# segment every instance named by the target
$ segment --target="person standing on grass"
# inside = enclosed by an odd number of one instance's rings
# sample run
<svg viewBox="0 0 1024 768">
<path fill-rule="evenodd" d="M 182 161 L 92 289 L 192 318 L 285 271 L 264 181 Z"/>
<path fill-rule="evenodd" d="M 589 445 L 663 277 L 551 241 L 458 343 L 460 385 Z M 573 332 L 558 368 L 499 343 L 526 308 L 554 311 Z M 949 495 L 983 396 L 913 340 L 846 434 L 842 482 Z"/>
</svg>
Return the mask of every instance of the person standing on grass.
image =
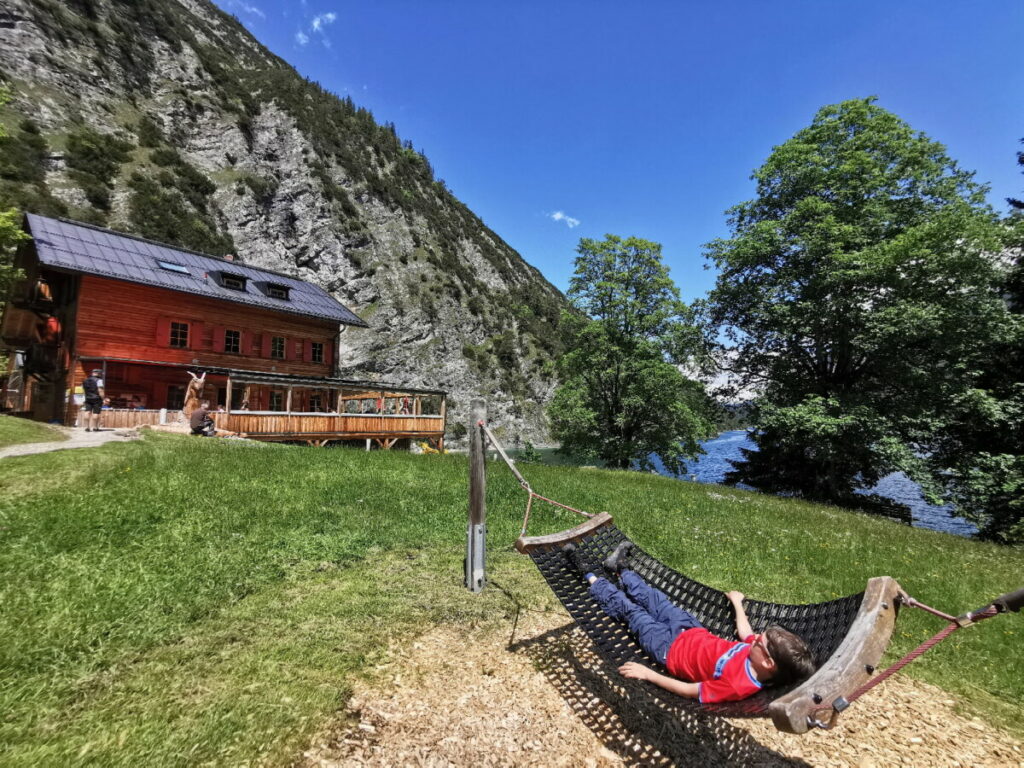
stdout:
<svg viewBox="0 0 1024 768">
<path fill-rule="evenodd" d="M 83 415 L 82 419 L 86 428 L 86 432 L 99 432 L 100 416 L 104 402 L 105 392 L 101 369 L 92 369 L 90 376 L 83 381 L 83 390 L 85 398 L 81 411 Z"/>
<path fill-rule="evenodd" d="M 673 604 L 665 594 L 645 583 L 637 573 L 625 567 L 633 544 L 627 541 L 619 544 L 602 566 L 589 562 L 584 553 L 571 543 L 562 548 L 576 569 L 585 576 L 591 594 L 609 616 L 627 622 L 642 648 L 666 668 L 671 676 L 663 675 L 637 662 L 628 662 L 617 670 L 625 677 L 649 681 L 675 694 L 707 703 L 742 700 L 759 692 L 764 685 L 796 683 L 808 677 L 816 670 L 812 654 L 802 639 L 778 626 L 771 626 L 762 634 L 754 634 L 742 604 L 745 595 L 735 590 L 725 593 L 735 611 L 738 642 L 717 637 L 704 628 L 694 616 Z M 622 589 L 616 586 L 605 576 L 618 576 Z"/>
</svg>

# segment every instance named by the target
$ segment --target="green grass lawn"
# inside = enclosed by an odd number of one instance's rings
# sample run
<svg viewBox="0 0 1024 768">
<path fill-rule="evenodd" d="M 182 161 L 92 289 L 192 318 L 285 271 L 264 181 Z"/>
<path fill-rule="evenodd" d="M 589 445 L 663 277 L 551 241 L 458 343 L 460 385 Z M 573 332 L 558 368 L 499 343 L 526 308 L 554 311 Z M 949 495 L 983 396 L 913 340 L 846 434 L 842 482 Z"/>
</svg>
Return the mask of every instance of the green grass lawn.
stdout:
<svg viewBox="0 0 1024 768">
<path fill-rule="evenodd" d="M 3 460 L 0 491 L 0 734 L 3 765 L 28 766 L 90 762 L 101 765 L 286 764 L 319 726 L 343 708 L 354 680 L 374 673 L 393 648 L 437 624 L 455 624 L 467 631 L 509 620 L 515 607 L 499 588 L 473 596 L 461 587 L 466 521 L 466 457 L 293 447 L 152 434 L 141 441 Z M 871 575 L 891 574 L 917 599 L 956 614 L 1024 583 L 1024 553 L 808 504 L 637 473 L 529 465 L 523 468 L 537 491 L 594 512 L 611 511 L 624 531 L 662 561 L 715 587 L 741 589 L 752 598 L 809 603 L 859 591 Z M 1024 727 L 1024 680 L 1018 655 L 1024 619 L 1014 614 L 962 631 L 911 667 L 909 673 L 952 690 L 986 718 L 1012 731 Z M 529 561 L 512 549 L 526 500 L 503 466 L 489 462 L 489 575 L 526 607 L 555 610 L 556 603 Z M 942 626 L 940 621 L 907 609 L 898 624 L 890 657 L 910 649 Z M 553 532 L 578 523 L 571 513 L 539 509 L 531 533 Z"/>
<path fill-rule="evenodd" d="M 42 423 L 0 414 L 0 448 L 18 444 L 67 440 L 66 434 L 58 428 Z"/>
</svg>

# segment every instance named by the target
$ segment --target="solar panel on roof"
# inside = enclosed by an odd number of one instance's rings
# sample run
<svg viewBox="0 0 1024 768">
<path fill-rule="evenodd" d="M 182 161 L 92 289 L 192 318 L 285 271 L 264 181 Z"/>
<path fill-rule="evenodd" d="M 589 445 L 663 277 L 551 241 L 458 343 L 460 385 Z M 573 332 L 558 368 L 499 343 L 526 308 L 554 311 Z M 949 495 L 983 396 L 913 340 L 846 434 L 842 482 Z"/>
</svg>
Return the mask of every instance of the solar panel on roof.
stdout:
<svg viewBox="0 0 1024 768">
<path fill-rule="evenodd" d="M 184 266 L 180 264 L 159 260 L 157 260 L 157 264 L 163 269 L 170 271 L 177 272 L 185 274 L 189 274 L 189 270 Z"/>
</svg>

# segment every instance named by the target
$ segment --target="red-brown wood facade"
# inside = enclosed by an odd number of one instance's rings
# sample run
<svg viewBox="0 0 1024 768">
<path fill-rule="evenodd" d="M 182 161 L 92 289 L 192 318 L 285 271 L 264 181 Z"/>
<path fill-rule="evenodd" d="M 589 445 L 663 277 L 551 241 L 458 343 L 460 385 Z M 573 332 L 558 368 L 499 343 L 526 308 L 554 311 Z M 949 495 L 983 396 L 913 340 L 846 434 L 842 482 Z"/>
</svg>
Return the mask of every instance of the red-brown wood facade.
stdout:
<svg viewBox="0 0 1024 768">
<path fill-rule="evenodd" d="M 77 387 L 93 366 L 91 361 L 100 360 L 176 363 L 189 369 L 226 368 L 304 376 L 327 377 L 333 372 L 339 325 L 334 321 L 274 312 L 234 302 L 222 301 L 138 284 L 84 275 L 80 278 L 75 327 L 74 354 L 78 361 L 70 387 Z M 187 328 L 187 346 L 172 347 L 171 323 Z M 224 351 L 227 331 L 238 332 L 239 349 L 237 353 Z M 283 339 L 283 357 L 274 357 L 273 338 Z M 158 407 L 165 407 L 159 392 L 152 392 L 149 399 Z M 175 384 L 185 384 L 188 380 L 177 371 Z M 314 362 L 313 351 L 318 343 L 321 362 Z"/>
</svg>

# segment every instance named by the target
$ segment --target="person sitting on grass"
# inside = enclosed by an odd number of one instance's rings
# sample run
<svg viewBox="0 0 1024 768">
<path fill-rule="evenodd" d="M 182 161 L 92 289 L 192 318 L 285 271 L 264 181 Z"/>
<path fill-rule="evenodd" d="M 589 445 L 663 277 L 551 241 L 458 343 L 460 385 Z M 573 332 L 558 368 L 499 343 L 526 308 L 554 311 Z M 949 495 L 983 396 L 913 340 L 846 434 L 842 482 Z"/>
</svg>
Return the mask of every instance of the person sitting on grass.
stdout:
<svg viewBox="0 0 1024 768">
<path fill-rule="evenodd" d="M 194 411 L 190 417 L 191 434 L 202 436 L 213 436 L 215 432 L 214 420 L 210 415 L 210 405 L 209 401 L 202 401 L 199 408 Z"/>
<path fill-rule="evenodd" d="M 627 622 L 642 648 L 666 668 L 671 676 L 666 676 L 636 662 L 628 662 L 617 669 L 624 677 L 649 681 L 675 694 L 707 703 L 742 700 L 759 692 L 765 684 L 782 685 L 801 681 L 815 672 L 813 657 L 803 639 L 779 626 L 770 626 L 761 635 L 753 632 L 742 604 L 745 595 L 735 590 L 725 593 L 735 611 L 738 642 L 717 637 L 703 627 L 695 617 L 673 604 L 664 593 L 649 585 L 637 574 L 625 566 L 633 544 L 627 541 L 619 544 L 602 566 L 588 561 L 584 552 L 571 543 L 562 548 L 572 564 L 587 579 L 590 593 L 609 616 Z M 618 576 L 622 589 L 613 584 L 608 576 Z"/>
</svg>

